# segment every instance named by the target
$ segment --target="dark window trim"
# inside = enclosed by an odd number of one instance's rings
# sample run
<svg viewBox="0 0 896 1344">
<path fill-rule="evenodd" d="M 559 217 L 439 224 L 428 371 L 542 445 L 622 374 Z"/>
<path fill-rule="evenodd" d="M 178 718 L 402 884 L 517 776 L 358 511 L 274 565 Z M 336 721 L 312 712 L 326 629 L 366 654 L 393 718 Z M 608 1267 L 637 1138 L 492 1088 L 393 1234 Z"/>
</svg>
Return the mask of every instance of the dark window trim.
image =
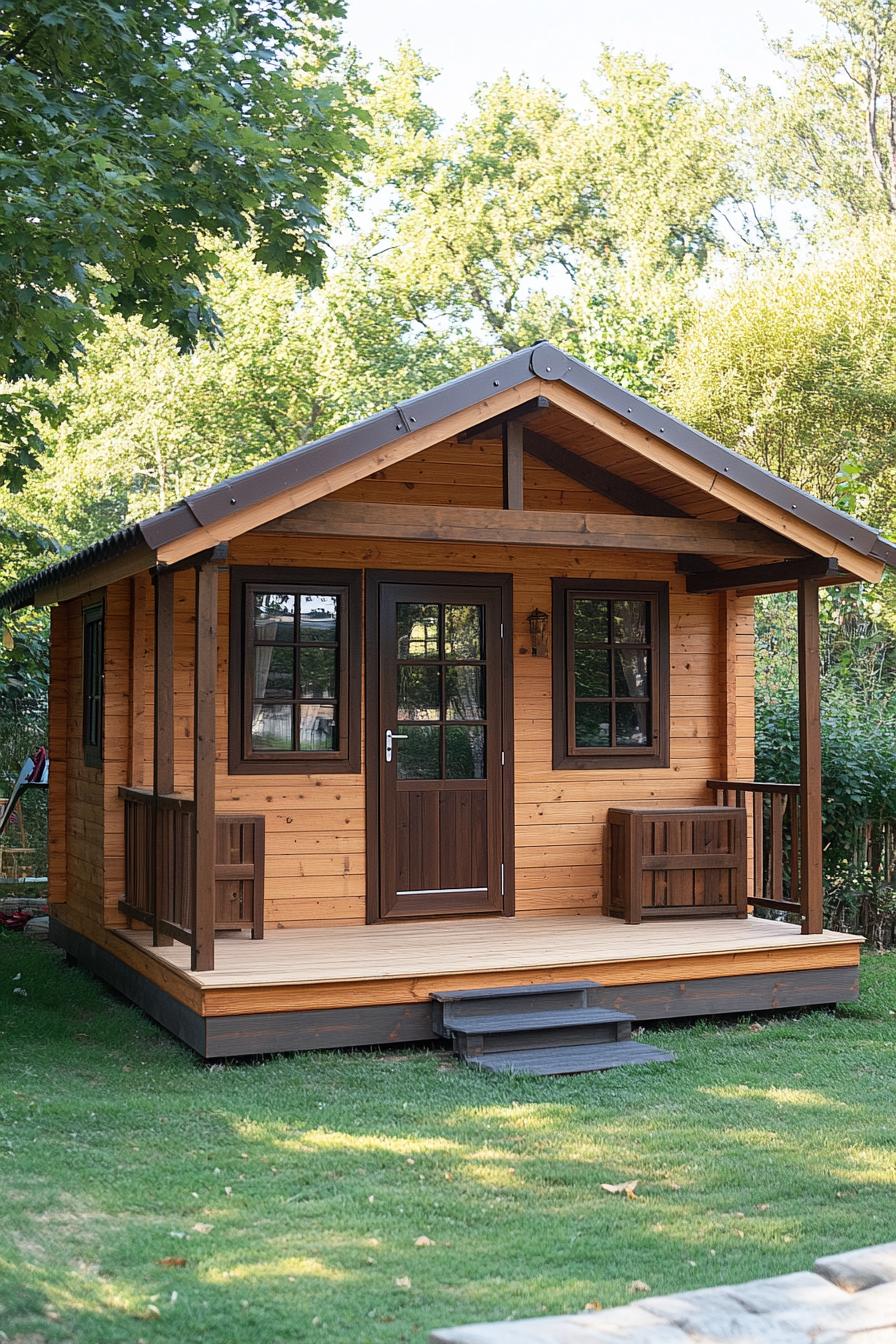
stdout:
<svg viewBox="0 0 896 1344">
<path fill-rule="evenodd" d="M 669 585 L 664 582 L 642 582 L 627 580 L 593 580 L 554 578 L 552 584 L 553 769 L 643 769 L 668 767 L 670 758 L 669 659 Z M 599 597 L 611 599 L 615 596 L 621 598 L 641 597 L 653 603 L 656 625 L 654 637 L 653 682 L 651 700 L 653 742 L 649 747 L 627 747 L 575 748 L 571 746 L 573 700 L 570 690 L 573 668 L 570 656 L 572 640 L 569 615 L 574 597 Z"/>
<path fill-rule="evenodd" d="M 104 705 L 105 605 L 103 599 L 86 603 L 82 607 L 82 734 L 83 758 L 86 765 L 99 768 L 103 766 Z M 97 627 L 95 653 L 96 665 L 88 670 L 88 632 L 90 627 Z M 95 700 L 96 706 L 95 733 L 93 732 L 94 718 L 90 708 Z M 91 682 L 88 677 L 89 670 L 95 674 L 96 680 Z"/>
<path fill-rule="evenodd" d="M 282 774 L 361 773 L 361 573 L 356 570 L 256 566 L 231 568 L 228 699 L 228 768 L 230 774 Z M 325 753 L 297 752 L 275 756 L 262 756 L 248 750 L 248 711 L 251 698 L 249 694 L 246 591 L 252 586 L 276 589 L 279 585 L 344 595 L 345 603 L 340 634 L 339 751 Z"/>
</svg>

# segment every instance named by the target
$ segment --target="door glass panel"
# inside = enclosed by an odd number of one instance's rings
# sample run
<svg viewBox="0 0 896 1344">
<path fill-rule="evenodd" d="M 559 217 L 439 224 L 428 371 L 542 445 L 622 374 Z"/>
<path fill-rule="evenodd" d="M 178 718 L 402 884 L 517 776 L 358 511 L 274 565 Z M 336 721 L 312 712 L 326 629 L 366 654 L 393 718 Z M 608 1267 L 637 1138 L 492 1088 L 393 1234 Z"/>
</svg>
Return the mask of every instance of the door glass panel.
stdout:
<svg viewBox="0 0 896 1344">
<path fill-rule="evenodd" d="M 446 727 L 446 779 L 483 779 L 486 773 L 485 726 L 463 726 L 452 724 Z"/>
<path fill-rule="evenodd" d="M 337 640 L 338 616 L 338 606 L 339 598 L 335 595 L 323 595 L 301 594 L 300 627 L 302 643 L 318 642 L 335 644 Z"/>
<path fill-rule="evenodd" d="M 576 643 L 585 642 L 609 643 L 609 601 L 602 599 L 576 599 L 574 603 L 574 633 Z"/>
<path fill-rule="evenodd" d="M 615 675 L 616 681 L 615 692 L 618 697 L 645 697 L 649 696 L 648 677 L 648 656 L 646 652 L 632 649 L 616 649 L 615 654 Z"/>
<path fill-rule="evenodd" d="M 441 714 L 441 670 L 439 666 L 413 665 L 401 665 L 398 669 L 398 690 L 397 717 L 399 722 L 428 720 L 439 721 Z"/>
<path fill-rule="evenodd" d="M 291 697 L 294 693 L 294 651 L 293 647 L 256 646 L 254 656 L 255 662 L 254 675 L 255 695 L 256 699 Z"/>
<path fill-rule="evenodd" d="M 302 699 L 335 699 L 337 683 L 336 662 L 336 649 L 323 647 L 304 647 L 300 654 L 300 694 Z"/>
<path fill-rule="evenodd" d="M 299 751 L 327 751 L 336 750 L 338 746 L 336 727 L 335 706 L 331 704 L 317 703 L 304 703 L 299 706 L 300 715 L 299 732 Z"/>
<path fill-rule="evenodd" d="M 437 659 L 439 655 L 439 604 L 398 603 L 396 610 L 397 636 L 397 656 L 401 659 Z"/>
<path fill-rule="evenodd" d="M 575 648 L 575 692 L 577 696 L 588 697 L 608 696 L 610 692 L 609 661 L 609 649 L 585 646 Z"/>
<path fill-rule="evenodd" d="M 470 721 L 485 719 L 484 678 L 484 670 L 481 666 L 458 665 L 446 667 L 446 719 Z"/>
<path fill-rule="evenodd" d="M 623 704 L 616 705 L 616 745 L 621 746 L 645 746 L 649 744 L 648 718 L 648 707 L 647 703 L 637 704 Z"/>
<path fill-rule="evenodd" d="M 253 708 L 251 734 L 253 749 L 260 751 L 292 751 L 294 747 L 294 728 L 293 707 L 292 703 L 256 703 Z"/>
<path fill-rule="evenodd" d="M 644 601 L 628 600 L 613 600 L 613 619 L 614 641 L 618 643 L 648 643 L 649 637 L 648 603 Z"/>
<path fill-rule="evenodd" d="M 606 747 L 610 745 L 610 720 L 611 706 L 607 703 L 596 703 L 578 702 L 575 709 L 575 727 L 576 747 Z"/>
<path fill-rule="evenodd" d="M 414 724 L 402 724 L 402 732 L 406 734 L 406 739 L 394 742 L 397 759 L 397 774 L 399 780 L 427 779 L 437 779 L 441 777 L 440 764 L 440 751 L 441 729 L 437 726 Z"/>
<path fill-rule="evenodd" d="M 444 655 L 446 659 L 467 660 L 478 660 L 482 658 L 482 607 L 474 605 L 445 604 L 445 646 Z"/>
<path fill-rule="evenodd" d="M 295 594 L 287 593 L 266 592 L 254 594 L 254 636 L 256 641 L 284 643 L 293 643 L 295 638 L 295 624 L 294 620 L 295 602 Z"/>
</svg>

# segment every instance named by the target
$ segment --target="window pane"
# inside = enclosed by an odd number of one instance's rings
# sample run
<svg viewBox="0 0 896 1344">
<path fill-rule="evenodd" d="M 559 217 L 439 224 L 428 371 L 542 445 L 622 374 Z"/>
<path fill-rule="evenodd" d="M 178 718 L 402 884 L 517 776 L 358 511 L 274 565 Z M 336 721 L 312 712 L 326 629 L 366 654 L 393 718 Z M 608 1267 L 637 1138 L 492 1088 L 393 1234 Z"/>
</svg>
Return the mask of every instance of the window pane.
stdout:
<svg viewBox="0 0 896 1344">
<path fill-rule="evenodd" d="M 256 640 L 269 642 L 290 643 L 294 641 L 295 635 L 294 625 L 295 597 L 289 593 L 268 592 L 254 594 L 254 631 Z"/>
<path fill-rule="evenodd" d="M 422 658 L 435 659 L 439 657 L 439 608 L 437 604 L 398 603 L 396 609 L 397 631 L 397 656 L 402 659 L 411 659 Z"/>
<path fill-rule="evenodd" d="M 585 647 L 575 649 L 575 690 L 577 696 L 592 697 L 608 696 L 610 692 L 609 659 L 609 648 Z"/>
<path fill-rule="evenodd" d="M 617 704 L 616 709 L 616 746 L 646 746 L 650 743 L 648 723 L 649 706 L 645 704 Z"/>
<path fill-rule="evenodd" d="M 293 697 L 294 691 L 294 647 L 262 646 L 255 647 L 254 660 L 254 694 L 256 699 Z"/>
<path fill-rule="evenodd" d="M 398 693 L 397 716 L 399 721 L 438 721 L 441 716 L 441 702 L 440 695 L 441 671 L 438 666 L 423 666 L 403 665 L 398 667 Z"/>
<path fill-rule="evenodd" d="M 300 652 L 300 696 L 304 699 L 335 699 L 337 694 L 337 652 L 335 648 L 319 647 L 303 647 Z M 260 656 L 260 649 L 255 657 Z"/>
<path fill-rule="evenodd" d="M 484 778 L 486 773 L 485 745 L 485 730 L 484 726 L 468 727 L 452 725 L 446 727 L 446 777 L 450 779 L 477 779 Z"/>
<path fill-rule="evenodd" d="M 440 779 L 440 727 L 409 724 L 402 726 L 402 732 L 407 734 L 406 740 L 399 740 L 394 743 L 397 756 L 397 777 L 402 780 L 415 779 Z"/>
<path fill-rule="evenodd" d="M 337 750 L 338 744 L 336 728 L 336 707 L 331 704 L 302 704 L 299 708 L 300 713 L 299 732 L 299 750 L 316 752 Z"/>
<path fill-rule="evenodd" d="M 257 751 L 292 751 L 294 747 L 293 718 L 293 705 L 285 703 L 277 704 L 266 703 L 260 704 L 256 703 L 253 708 L 251 731 L 252 746 Z"/>
<path fill-rule="evenodd" d="M 577 747 L 608 747 L 610 743 L 610 721 L 611 705 L 607 703 L 577 703 L 575 710 L 575 742 Z"/>
<path fill-rule="evenodd" d="M 338 637 L 338 614 L 339 598 L 334 595 L 323 595 L 301 594 L 300 629 L 302 643 L 318 642 L 335 644 Z"/>
<path fill-rule="evenodd" d="M 649 643 L 649 605 L 646 601 L 628 600 L 614 600 L 613 605 L 613 619 L 614 639 L 616 643 Z"/>
<path fill-rule="evenodd" d="M 447 604 L 445 608 L 445 657 L 451 659 L 475 660 L 482 658 L 482 608 L 478 606 Z"/>
<path fill-rule="evenodd" d="M 617 649 L 614 656 L 616 685 L 615 692 L 618 697 L 645 697 L 649 695 L 648 670 L 648 656 L 646 651 L 626 649 Z"/>
<path fill-rule="evenodd" d="M 480 720 L 485 718 L 484 681 L 484 668 L 477 666 L 455 666 L 446 668 L 446 718 L 456 720 Z"/>
<path fill-rule="evenodd" d="M 609 642 L 609 604 L 608 600 L 576 598 L 574 602 L 574 635 L 576 641 Z"/>
</svg>

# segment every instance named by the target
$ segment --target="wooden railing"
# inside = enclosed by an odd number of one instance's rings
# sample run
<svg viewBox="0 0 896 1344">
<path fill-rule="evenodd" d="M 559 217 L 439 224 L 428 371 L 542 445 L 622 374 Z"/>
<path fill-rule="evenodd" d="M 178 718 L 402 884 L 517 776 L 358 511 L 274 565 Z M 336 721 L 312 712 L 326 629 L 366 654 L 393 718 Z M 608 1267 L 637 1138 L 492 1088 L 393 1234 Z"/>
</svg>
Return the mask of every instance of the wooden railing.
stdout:
<svg viewBox="0 0 896 1344">
<path fill-rule="evenodd" d="M 802 897 L 799 844 L 800 826 L 801 788 L 797 784 L 709 779 L 706 786 L 715 792 L 717 805 L 746 807 L 752 823 L 753 881 L 752 905 L 786 913 L 805 921 L 806 914 Z"/>
<path fill-rule="evenodd" d="M 119 908 L 123 914 L 152 928 L 155 941 L 175 939 L 196 949 L 197 929 L 194 861 L 195 845 L 195 801 L 177 794 L 153 795 L 152 790 L 124 787 L 118 790 L 124 805 L 125 888 Z M 253 939 L 264 937 L 264 904 L 265 816 L 227 813 L 214 817 L 214 908 L 210 916 L 214 931 L 249 930 Z"/>
<path fill-rule="evenodd" d="M 192 799 L 172 794 L 153 795 L 150 790 L 122 787 L 119 793 L 124 802 L 125 893 L 118 906 L 123 913 L 151 926 L 155 933 L 194 945 L 195 905 L 193 885 L 194 804 Z"/>
</svg>

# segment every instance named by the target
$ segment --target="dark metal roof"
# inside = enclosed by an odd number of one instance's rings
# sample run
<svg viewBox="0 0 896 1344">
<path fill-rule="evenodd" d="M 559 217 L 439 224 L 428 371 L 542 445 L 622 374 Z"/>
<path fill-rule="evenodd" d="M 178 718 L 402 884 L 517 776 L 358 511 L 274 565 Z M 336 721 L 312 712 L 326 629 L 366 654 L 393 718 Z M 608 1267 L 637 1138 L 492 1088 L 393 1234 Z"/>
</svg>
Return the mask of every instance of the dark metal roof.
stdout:
<svg viewBox="0 0 896 1344">
<path fill-rule="evenodd" d="M 812 496 L 622 388 L 548 342 L 541 342 L 394 406 L 389 409 L 190 496 L 167 511 L 133 524 L 7 589 L 0 596 L 0 607 L 18 608 L 40 599 L 60 583 L 111 559 L 145 549 L 148 565 L 159 548 L 197 529 L 214 524 L 230 514 L 302 484 L 507 389 L 518 385 L 533 377 L 563 383 L 641 429 L 664 440 L 694 460 L 792 514 L 833 539 L 886 564 L 896 567 L 896 547 L 872 528 Z"/>
</svg>

